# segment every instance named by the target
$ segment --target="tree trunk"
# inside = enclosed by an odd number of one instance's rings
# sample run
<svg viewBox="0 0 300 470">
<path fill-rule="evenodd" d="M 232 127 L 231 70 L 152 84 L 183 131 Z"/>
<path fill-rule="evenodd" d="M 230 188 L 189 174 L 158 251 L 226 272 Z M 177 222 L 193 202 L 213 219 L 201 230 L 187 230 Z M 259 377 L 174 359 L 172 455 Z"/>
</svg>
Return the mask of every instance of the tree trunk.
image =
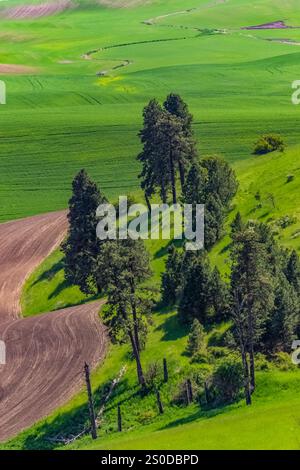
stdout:
<svg viewBox="0 0 300 470">
<path fill-rule="evenodd" d="M 252 307 L 250 299 L 249 298 L 247 302 L 248 322 L 248 329 L 249 333 L 248 344 L 249 344 L 248 349 L 250 361 L 250 375 L 251 393 L 253 393 L 255 389 L 255 370 L 254 349 L 254 329 L 253 314 Z M 249 287 L 248 292 L 251 291 Z"/>
<path fill-rule="evenodd" d="M 89 407 L 89 412 L 91 427 L 91 433 L 92 439 L 97 439 L 97 431 L 95 414 L 93 401 L 91 385 L 90 380 L 90 374 L 89 367 L 87 363 L 85 363 L 84 369 L 85 373 L 85 377 L 87 390 Z"/>
<path fill-rule="evenodd" d="M 172 196 L 173 204 L 177 204 L 176 184 L 175 173 L 174 161 L 173 157 L 172 150 L 170 150 L 169 160 L 170 162 L 171 184 L 172 190 Z"/>
<path fill-rule="evenodd" d="M 139 338 L 138 323 L 136 307 L 136 304 L 134 299 L 135 293 L 135 288 L 133 282 L 131 282 L 131 289 L 132 299 L 131 303 L 133 319 L 134 331 L 134 337 L 136 346 L 139 352 L 141 351 Z"/>
<path fill-rule="evenodd" d="M 157 402 L 159 413 L 162 414 L 164 413 L 163 405 L 161 399 L 159 390 L 157 390 L 156 393 Z"/>
<path fill-rule="evenodd" d="M 166 204 L 167 202 L 167 195 L 166 193 L 165 182 L 163 178 L 161 180 L 161 198 L 163 203 Z"/>
<path fill-rule="evenodd" d="M 146 384 L 142 367 L 140 359 L 140 356 L 139 351 L 136 345 L 134 335 L 133 333 L 130 329 L 128 333 L 131 342 L 134 356 L 136 362 L 137 372 L 138 381 L 142 388 L 142 389 L 146 389 Z"/>
<path fill-rule="evenodd" d="M 253 345 L 252 343 L 251 348 L 249 353 L 250 361 L 250 377 L 251 389 L 251 393 L 253 393 L 255 389 L 256 384 L 255 369 L 255 363 L 254 354 Z"/>
<path fill-rule="evenodd" d="M 163 368 L 164 378 L 164 382 L 167 383 L 168 381 L 168 370 L 167 361 L 165 357 L 163 360 Z"/>
<path fill-rule="evenodd" d="M 122 432 L 122 418 L 121 409 L 120 405 L 118 405 L 118 432 Z"/>
<path fill-rule="evenodd" d="M 151 212 L 151 205 L 148 195 L 145 193 L 144 195 L 147 206 L 149 212 Z"/>
<path fill-rule="evenodd" d="M 245 350 L 244 345 L 241 344 L 241 354 L 244 371 L 244 391 L 246 403 L 246 405 L 251 405 L 252 403 L 250 387 L 249 370 L 248 362 L 247 357 L 247 353 Z"/>
<path fill-rule="evenodd" d="M 188 379 L 187 382 L 187 388 L 189 396 L 189 401 L 192 402 L 193 402 L 193 393 L 192 384 L 190 379 Z"/>
<path fill-rule="evenodd" d="M 207 406 L 208 405 L 210 400 L 209 397 L 209 392 L 206 380 L 204 383 L 205 398 Z"/>
<path fill-rule="evenodd" d="M 186 404 L 189 405 L 190 403 L 190 395 L 189 391 L 188 384 L 189 383 L 185 382 L 185 390 L 186 400 Z"/>
<path fill-rule="evenodd" d="M 182 163 L 183 162 L 179 162 L 179 170 L 181 186 L 181 187 L 182 192 L 184 187 L 185 181 L 185 174 L 184 167 Z"/>
</svg>

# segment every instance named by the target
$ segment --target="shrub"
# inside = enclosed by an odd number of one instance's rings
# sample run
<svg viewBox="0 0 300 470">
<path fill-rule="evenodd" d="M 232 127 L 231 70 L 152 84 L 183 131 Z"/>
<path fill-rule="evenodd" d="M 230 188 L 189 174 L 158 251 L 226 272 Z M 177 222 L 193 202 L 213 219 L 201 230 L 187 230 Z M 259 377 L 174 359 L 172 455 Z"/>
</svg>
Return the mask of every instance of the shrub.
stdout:
<svg viewBox="0 0 300 470">
<path fill-rule="evenodd" d="M 284 229 L 296 223 L 298 218 L 287 215 L 284 215 L 286 216 L 283 216 L 279 219 L 276 221 L 276 225 L 280 227 L 282 229 Z"/>
<path fill-rule="evenodd" d="M 223 403 L 231 403 L 235 401 L 240 397 L 242 390 L 244 378 L 242 365 L 240 361 L 233 357 L 229 357 L 222 360 L 214 371 L 212 379 L 212 386 L 213 386 L 217 401 Z"/>
<path fill-rule="evenodd" d="M 150 389 L 156 388 L 161 384 L 163 375 L 162 365 L 161 364 L 157 362 L 152 362 L 154 363 L 150 363 L 145 373 L 145 378 L 147 386 Z"/>
<path fill-rule="evenodd" d="M 284 352 L 277 352 L 275 356 L 275 363 L 278 368 L 283 371 L 287 371 L 295 369 L 297 366 L 294 364 L 293 363 L 291 357 L 288 353 Z"/>
<path fill-rule="evenodd" d="M 260 155 L 265 154 L 272 152 L 277 151 L 283 152 L 285 148 L 285 144 L 281 136 L 280 135 L 272 134 L 267 134 L 269 135 L 264 135 L 256 142 L 254 150 L 254 154 Z"/>
<path fill-rule="evenodd" d="M 262 353 L 257 353 L 255 356 L 255 366 L 256 370 L 265 371 L 269 370 L 270 368 L 270 364 L 266 358 Z"/>
</svg>

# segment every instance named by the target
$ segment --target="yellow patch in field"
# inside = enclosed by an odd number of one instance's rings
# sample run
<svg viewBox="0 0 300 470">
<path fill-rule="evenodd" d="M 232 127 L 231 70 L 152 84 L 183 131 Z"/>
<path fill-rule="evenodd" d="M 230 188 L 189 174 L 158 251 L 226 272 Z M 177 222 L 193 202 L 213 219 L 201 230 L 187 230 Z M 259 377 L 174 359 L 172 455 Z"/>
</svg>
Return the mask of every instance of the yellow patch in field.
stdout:
<svg viewBox="0 0 300 470">
<path fill-rule="evenodd" d="M 106 87 L 120 81 L 124 79 L 124 77 L 120 76 L 105 76 L 100 78 L 99 78 L 97 82 L 98 85 Z"/>
<path fill-rule="evenodd" d="M 123 93 L 126 93 L 133 94 L 137 92 L 137 88 L 129 85 L 123 85 L 125 86 L 120 86 L 116 87 L 116 91 Z"/>
</svg>

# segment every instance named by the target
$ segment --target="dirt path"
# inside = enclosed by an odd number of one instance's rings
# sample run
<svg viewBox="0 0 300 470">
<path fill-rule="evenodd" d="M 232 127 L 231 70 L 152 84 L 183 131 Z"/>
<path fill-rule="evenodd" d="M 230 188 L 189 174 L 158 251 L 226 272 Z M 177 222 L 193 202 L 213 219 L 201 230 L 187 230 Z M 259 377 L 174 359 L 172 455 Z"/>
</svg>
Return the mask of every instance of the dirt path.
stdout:
<svg viewBox="0 0 300 470">
<path fill-rule="evenodd" d="M 101 302 L 96 302 L 24 319 L 20 318 L 20 296 L 22 286 L 26 278 L 43 259 L 61 242 L 67 227 L 66 212 L 58 212 L 0 224 L 0 257 L 1 261 L 0 284 L 0 339 L 6 342 L 6 365 L 0 365 L 0 441 L 6 440 L 45 416 L 64 403 L 82 386 L 82 368 L 85 360 L 94 366 L 103 359 L 106 351 L 107 339 L 104 328 L 97 317 Z"/>
</svg>

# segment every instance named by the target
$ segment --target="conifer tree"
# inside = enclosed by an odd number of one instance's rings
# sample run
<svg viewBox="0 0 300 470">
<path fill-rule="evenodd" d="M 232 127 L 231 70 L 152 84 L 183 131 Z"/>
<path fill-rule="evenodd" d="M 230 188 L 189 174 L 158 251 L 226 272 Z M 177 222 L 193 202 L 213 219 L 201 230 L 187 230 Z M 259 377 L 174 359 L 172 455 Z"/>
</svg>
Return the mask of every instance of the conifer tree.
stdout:
<svg viewBox="0 0 300 470">
<path fill-rule="evenodd" d="M 218 195 L 221 202 L 224 207 L 228 207 L 231 200 L 236 193 L 237 192 L 238 184 L 234 171 L 226 161 L 219 157 L 209 157 L 201 160 L 201 165 L 207 170 L 208 176 L 208 180 L 206 185 L 206 189 L 207 195 L 211 194 Z"/>
<path fill-rule="evenodd" d="M 273 305 L 273 287 L 271 277 L 268 268 L 266 247 L 260 240 L 258 235 L 254 227 L 246 227 L 235 239 L 232 248 L 232 256 L 231 287 L 234 299 L 240 310 L 240 316 L 247 318 L 243 323 L 245 329 L 243 333 L 246 347 L 250 360 L 250 374 L 252 391 L 255 389 L 255 365 L 254 356 L 255 346 L 264 333 L 269 316 Z"/>
<path fill-rule="evenodd" d="M 108 297 L 107 305 L 104 310 L 104 320 L 109 325 L 111 333 L 115 339 L 121 341 L 127 338 L 130 340 L 133 356 L 136 362 L 138 380 L 140 385 L 145 388 L 146 384 L 140 356 L 141 344 L 141 335 L 145 330 L 146 325 L 145 318 L 151 311 L 151 302 L 145 292 L 140 287 L 143 282 L 150 276 L 149 257 L 145 249 L 142 241 L 136 241 L 129 239 L 123 240 L 113 241 L 106 243 L 101 253 L 101 257 L 98 267 L 101 278 L 106 280 L 106 290 Z"/>
<path fill-rule="evenodd" d="M 190 332 L 188 337 L 187 352 L 190 356 L 193 356 L 199 352 L 200 352 L 203 347 L 204 347 L 205 333 L 204 329 L 199 320 L 195 319 L 194 319 L 191 326 Z"/>
<path fill-rule="evenodd" d="M 287 278 L 289 282 L 294 288 L 298 294 L 299 296 L 300 294 L 300 263 L 299 258 L 296 251 L 294 249 L 290 254 L 285 272 Z"/>
<path fill-rule="evenodd" d="M 210 285 L 210 291 L 211 305 L 213 306 L 214 314 L 214 320 L 218 322 L 228 319 L 230 312 L 230 294 L 228 285 L 224 282 L 217 267 L 215 267 L 212 272 L 211 276 Z"/>
<path fill-rule="evenodd" d="M 161 118 L 163 111 L 157 100 L 153 99 L 149 103 L 144 109 L 143 114 L 143 129 L 140 131 L 139 136 L 143 145 L 142 151 L 137 158 L 142 164 L 142 170 L 140 175 L 141 181 L 141 187 L 144 192 L 145 198 L 150 211 L 150 199 L 159 187 L 161 199 L 166 203 L 169 183 L 169 164 L 165 156 L 161 154 L 158 144 L 159 139 L 158 134 L 159 130 L 158 125 L 159 119 Z"/>
<path fill-rule="evenodd" d="M 83 168 L 75 177 L 72 184 L 72 196 L 69 202 L 69 211 L 68 215 L 69 225 L 67 239 L 63 242 L 62 247 L 65 256 L 64 260 L 65 274 L 66 280 L 72 284 L 79 286 L 82 292 L 89 294 L 94 294 L 101 291 L 102 286 L 96 282 L 95 277 L 96 260 L 100 249 L 101 242 L 97 239 L 96 232 L 97 221 L 96 212 L 98 206 L 106 201 L 94 182 L 89 177 Z"/>
<path fill-rule="evenodd" d="M 164 108 L 171 114 L 180 119 L 182 126 L 183 134 L 186 141 L 186 152 L 181 154 L 180 158 L 178 160 L 178 165 L 180 177 L 181 187 L 182 191 L 185 183 L 185 177 L 188 170 L 191 164 L 197 155 L 196 146 L 193 135 L 192 125 L 193 117 L 189 111 L 188 106 L 182 99 L 178 94 L 171 93 L 167 98 L 164 104 Z"/>
<path fill-rule="evenodd" d="M 231 237 L 233 238 L 237 235 L 242 231 L 244 226 L 242 218 L 240 212 L 237 212 L 231 224 Z"/>
<path fill-rule="evenodd" d="M 179 314 L 184 322 L 189 322 L 196 318 L 204 325 L 206 324 L 209 311 L 211 304 L 210 290 L 211 270 L 207 256 L 202 252 L 194 256 L 187 257 L 185 263 L 190 264 L 184 268 L 186 270 L 183 288 L 179 306 Z"/>
<path fill-rule="evenodd" d="M 182 260 L 183 256 L 173 243 L 168 250 L 168 257 L 166 263 L 165 271 L 162 275 L 162 283 L 161 287 L 162 295 L 162 301 L 167 305 L 172 305 L 176 303 L 179 288 L 181 284 L 182 280 Z"/>
</svg>

